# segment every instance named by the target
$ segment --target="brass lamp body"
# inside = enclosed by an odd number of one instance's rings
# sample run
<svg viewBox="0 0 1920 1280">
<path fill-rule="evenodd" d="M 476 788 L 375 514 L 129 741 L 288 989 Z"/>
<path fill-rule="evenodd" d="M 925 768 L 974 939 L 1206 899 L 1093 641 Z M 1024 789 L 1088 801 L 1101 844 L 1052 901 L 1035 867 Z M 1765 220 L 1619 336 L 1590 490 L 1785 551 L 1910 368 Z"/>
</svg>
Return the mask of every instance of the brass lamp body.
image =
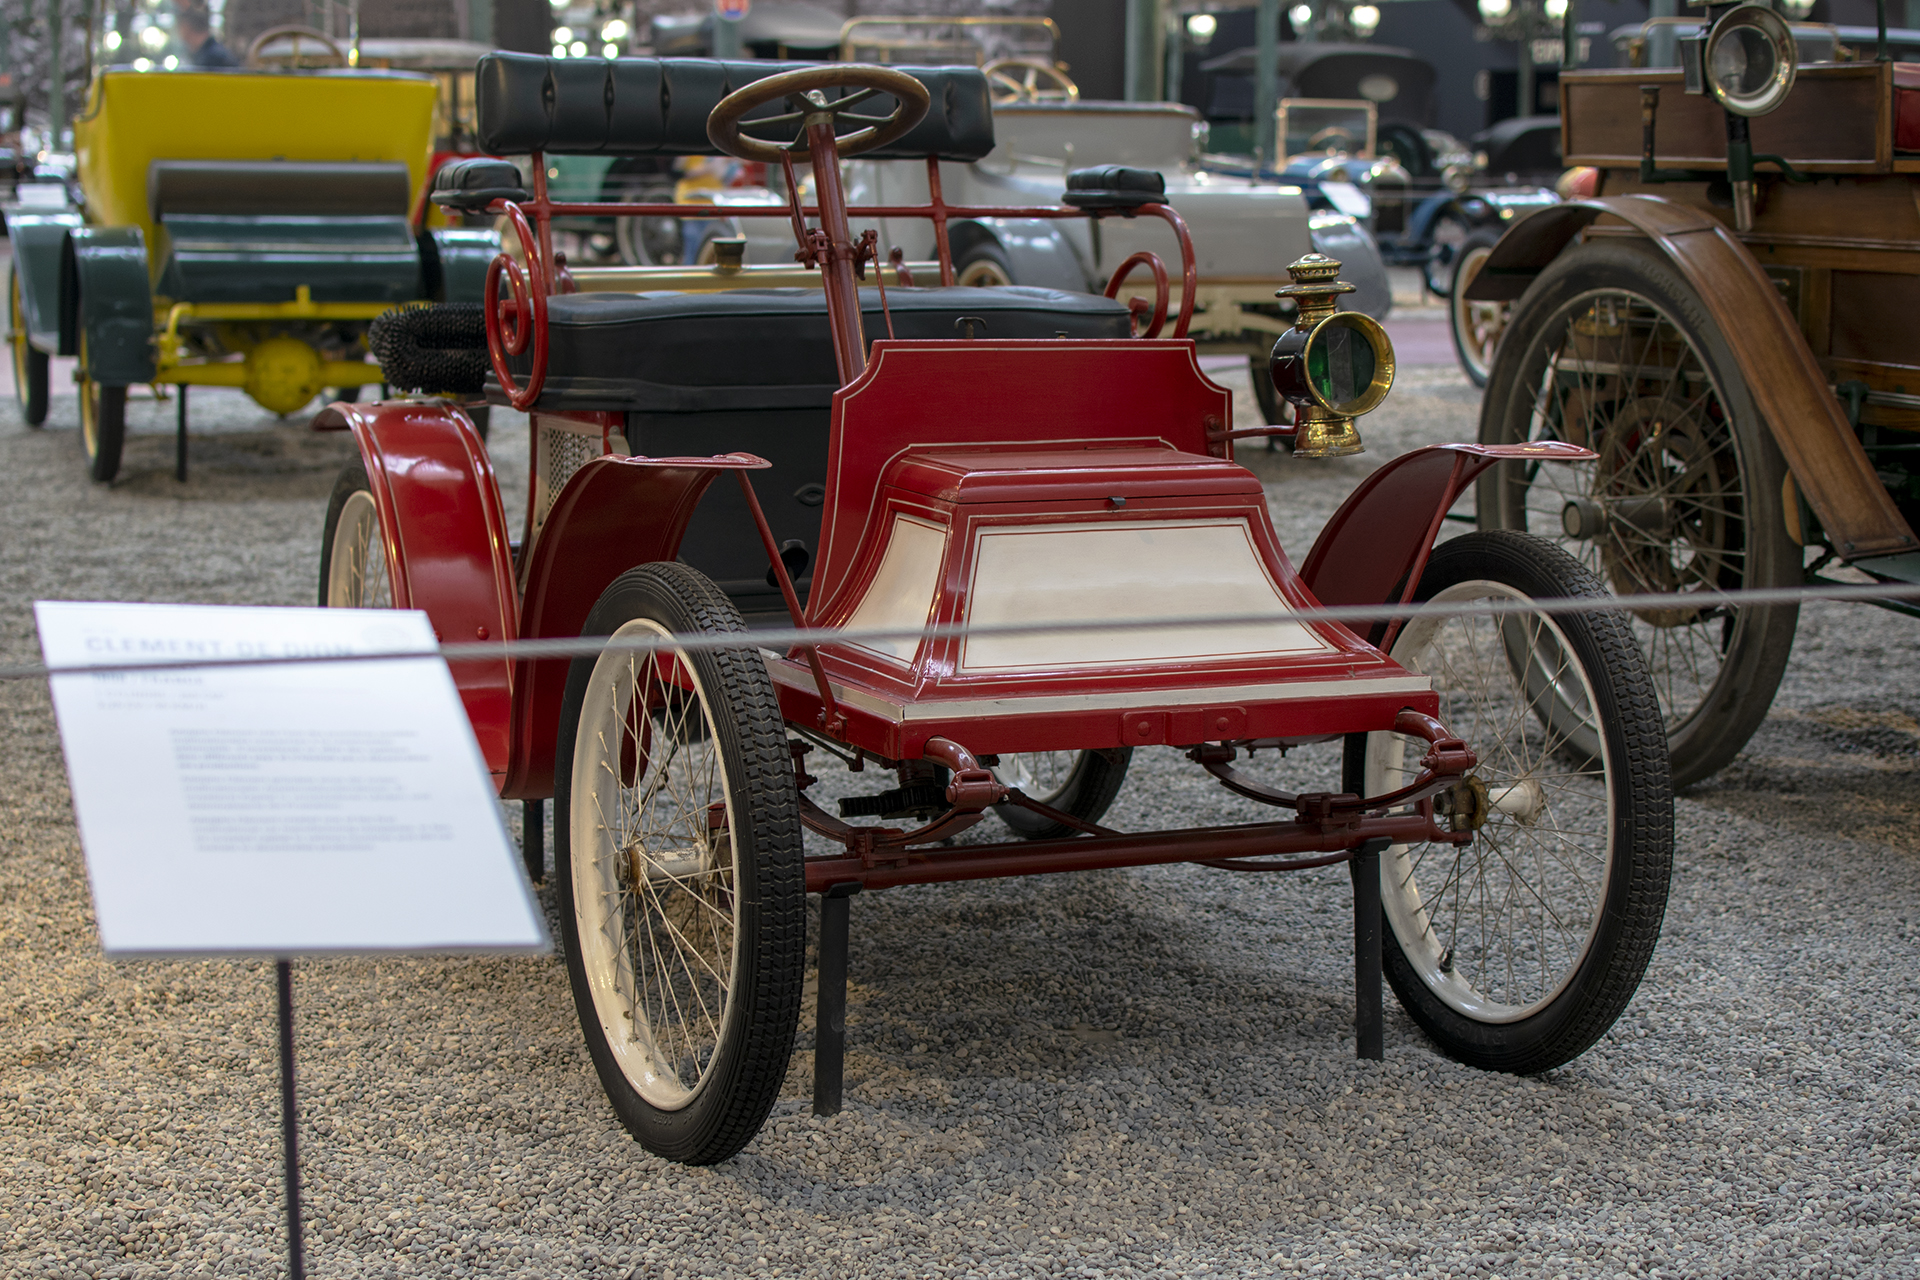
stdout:
<svg viewBox="0 0 1920 1280">
<path fill-rule="evenodd" d="M 1304 458 L 1348 456 L 1365 450 L 1353 420 L 1378 405 L 1391 385 L 1395 366 L 1391 343 L 1377 322 L 1357 312 L 1337 312 L 1337 297 L 1355 291 L 1355 286 L 1339 280 L 1340 261 L 1311 252 L 1288 266 L 1292 284 L 1277 291 L 1276 296 L 1294 298 L 1298 310 L 1293 328 L 1279 338 L 1272 351 L 1269 371 L 1278 393 L 1295 407 L 1294 456 Z"/>
</svg>

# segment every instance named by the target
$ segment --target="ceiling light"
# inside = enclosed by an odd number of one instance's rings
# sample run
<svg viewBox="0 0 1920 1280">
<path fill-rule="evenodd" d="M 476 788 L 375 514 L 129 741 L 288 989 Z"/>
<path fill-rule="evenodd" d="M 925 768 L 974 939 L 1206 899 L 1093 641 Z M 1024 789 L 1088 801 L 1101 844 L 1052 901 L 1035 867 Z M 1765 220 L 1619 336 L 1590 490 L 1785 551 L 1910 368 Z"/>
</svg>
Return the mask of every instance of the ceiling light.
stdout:
<svg viewBox="0 0 1920 1280">
<path fill-rule="evenodd" d="M 1209 41 L 1217 29 L 1217 20 L 1211 13 L 1196 13 L 1186 17 L 1186 30 L 1191 37 L 1202 42 Z"/>
</svg>

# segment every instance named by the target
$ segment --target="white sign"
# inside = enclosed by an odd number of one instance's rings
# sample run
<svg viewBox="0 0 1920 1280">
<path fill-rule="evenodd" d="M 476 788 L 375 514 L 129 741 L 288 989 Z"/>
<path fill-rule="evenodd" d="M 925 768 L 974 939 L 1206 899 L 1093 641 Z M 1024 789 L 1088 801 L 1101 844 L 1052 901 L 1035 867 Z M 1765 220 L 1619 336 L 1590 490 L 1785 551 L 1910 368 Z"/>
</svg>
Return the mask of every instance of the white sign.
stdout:
<svg viewBox="0 0 1920 1280">
<path fill-rule="evenodd" d="M 1321 191 L 1340 213 L 1360 219 L 1368 217 L 1371 211 L 1370 198 L 1356 184 L 1342 181 L 1320 181 L 1319 186 Z"/>
<path fill-rule="evenodd" d="M 422 658 L 58 675 L 50 680 L 103 947 L 109 956 L 297 954 L 370 951 L 545 951 L 546 930 L 506 831 L 489 774 L 425 614 L 409 611 L 40 602 L 34 608 L 47 664 L 65 666 L 420 651 Z"/>
</svg>

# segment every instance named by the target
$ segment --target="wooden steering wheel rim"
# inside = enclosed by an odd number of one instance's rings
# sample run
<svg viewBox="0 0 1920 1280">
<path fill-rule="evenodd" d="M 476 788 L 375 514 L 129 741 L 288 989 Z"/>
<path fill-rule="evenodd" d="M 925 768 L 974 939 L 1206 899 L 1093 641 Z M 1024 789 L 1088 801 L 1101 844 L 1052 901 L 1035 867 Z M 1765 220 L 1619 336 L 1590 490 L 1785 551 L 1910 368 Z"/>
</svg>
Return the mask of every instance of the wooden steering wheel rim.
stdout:
<svg viewBox="0 0 1920 1280">
<path fill-rule="evenodd" d="M 258 35 L 249 44 L 245 60 L 247 65 L 253 67 L 263 66 L 262 51 L 275 40 L 286 38 L 302 39 L 310 38 L 325 46 L 340 67 L 349 66 L 349 60 L 345 51 L 326 33 L 298 24 L 286 24 L 269 28 Z"/>
<path fill-rule="evenodd" d="M 1002 104 L 1044 100 L 1041 94 L 1053 94 L 1056 90 L 1044 90 L 1028 80 L 1042 78 L 1052 83 L 1065 101 L 1079 101 L 1078 85 L 1056 65 L 1041 58 L 1025 57 L 1009 57 L 991 60 L 980 68 L 989 82 L 989 89 L 995 103 Z M 1024 79 L 1011 74 L 1016 68 L 1035 73 Z M 1004 96 L 994 90 L 1001 85 L 1010 91 L 1010 96 Z"/>
<path fill-rule="evenodd" d="M 731 93 L 714 108 L 708 119 L 707 134 L 718 150 L 744 160 L 778 164 L 793 153 L 784 145 L 753 138 L 740 132 L 745 114 L 765 103 L 811 91 L 839 87 L 868 89 L 893 95 L 898 105 L 884 124 L 872 125 L 835 139 L 837 153 L 845 158 L 894 142 L 920 122 L 930 106 L 930 93 L 918 79 L 901 71 L 869 64 L 837 64 L 779 73 L 751 83 Z"/>
</svg>

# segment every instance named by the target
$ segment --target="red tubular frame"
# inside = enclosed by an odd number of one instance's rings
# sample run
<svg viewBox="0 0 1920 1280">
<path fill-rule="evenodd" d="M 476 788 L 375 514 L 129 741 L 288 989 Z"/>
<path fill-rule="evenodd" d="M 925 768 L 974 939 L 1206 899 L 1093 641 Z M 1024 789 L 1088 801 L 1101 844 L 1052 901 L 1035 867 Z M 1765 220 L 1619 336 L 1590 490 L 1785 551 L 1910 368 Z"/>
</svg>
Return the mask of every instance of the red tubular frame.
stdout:
<svg viewBox="0 0 1920 1280">
<path fill-rule="evenodd" d="M 1364 818 L 1328 833 L 1317 823 L 1300 820 L 1243 826 L 1198 828 L 1111 836 L 1085 836 L 1050 842 L 1021 841 L 930 850 L 879 849 L 865 859 L 858 854 L 806 859 L 806 889 L 815 894 L 839 884 L 857 882 L 867 889 L 1172 863 L 1213 862 L 1291 854 L 1328 853 L 1343 856 L 1308 860 L 1313 866 L 1348 860 L 1367 841 L 1385 838 L 1393 843 L 1463 842 L 1468 833 L 1455 833 L 1439 825 L 1425 812 Z"/>
</svg>

